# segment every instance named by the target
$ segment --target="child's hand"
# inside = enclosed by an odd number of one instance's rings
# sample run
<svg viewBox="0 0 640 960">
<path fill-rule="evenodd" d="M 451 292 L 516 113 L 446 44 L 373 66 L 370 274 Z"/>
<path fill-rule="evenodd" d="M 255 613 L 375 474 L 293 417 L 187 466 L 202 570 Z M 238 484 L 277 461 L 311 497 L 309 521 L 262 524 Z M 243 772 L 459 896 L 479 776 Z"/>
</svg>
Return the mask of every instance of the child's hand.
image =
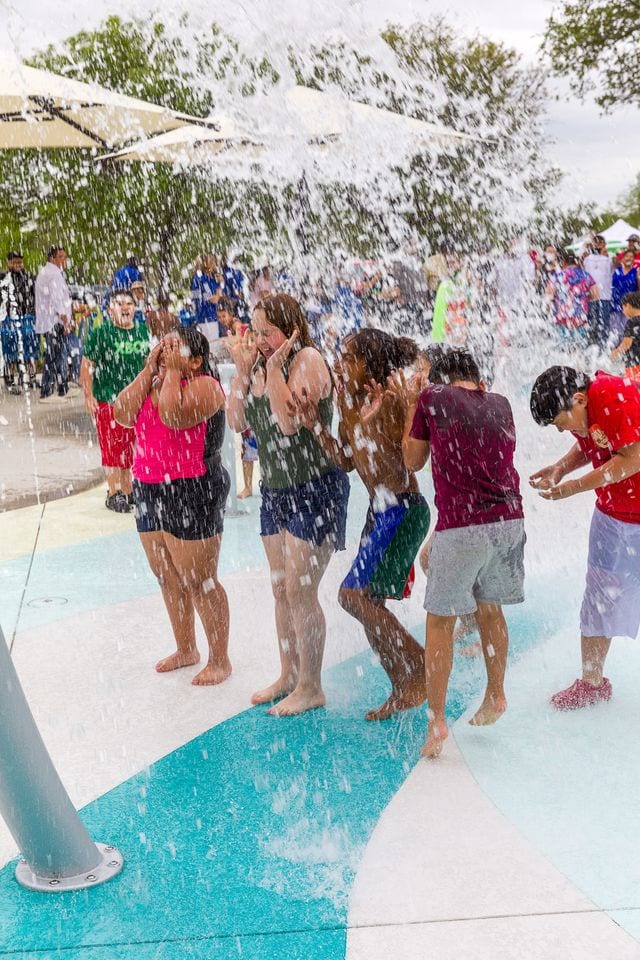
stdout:
<svg viewBox="0 0 640 960">
<path fill-rule="evenodd" d="M 373 421 L 379 416 L 384 400 L 386 392 L 382 385 L 372 379 L 364 388 L 367 395 L 367 402 L 360 410 L 360 418 L 362 423 L 366 425 Z"/>
<path fill-rule="evenodd" d="M 401 370 L 397 370 L 388 377 L 387 382 L 387 393 L 401 403 L 407 409 L 417 403 L 422 392 L 428 383 L 428 381 L 424 374 L 416 373 L 407 380 L 405 373 Z"/>
<path fill-rule="evenodd" d="M 322 426 L 318 406 L 319 405 L 310 398 L 306 388 L 302 387 L 300 393 L 293 392 L 291 401 L 287 401 L 287 410 L 290 416 L 296 420 L 300 425 L 306 428 L 313 433 L 317 433 Z"/>
<path fill-rule="evenodd" d="M 181 341 L 175 337 L 171 337 L 164 342 L 163 359 L 164 364 L 167 370 L 180 370 L 184 362 L 182 351 L 183 347 Z"/>
<path fill-rule="evenodd" d="M 565 499 L 576 494 L 578 491 L 571 480 L 567 482 L 559 484 L 543 489 L 538 489 L 539 496 L 546 500 L 556 500 Z"/>
<path fill-rule="evenodd" d="M 299 337 L 299 330 L 295 328 L 291 337 L 284 342 L 267 360 L 267 372 L 276 369 L 281 369 L 288 358 L 296 341 Z"/>
<path fill-rule="evenodd" d="M 556 465 L 551 465 L 540 470 L 533 474 L 529 478 L 529 482 L 532 487 L 540 491 L 544 490 L 548 490 L 557 486 L 563 478 L 563 471 Z"/>
<path fill-rule="evenodd" d="M 233 342 L 229 344 L 229 352 L 238 372 L 242 376 L 249 377 L 256 361 L 258 352 L 257 347 L 254 342 L 253 334 L 248 328 L 242 338 L 233 338 Z"/>
<path fill-rule="evenodd" d="M 163 343 L 162 341 L 152 349 L 147 357 L 146 365 L 154 376 L 158 374 L 159 368 L 163 353 Z"/>
</svg>

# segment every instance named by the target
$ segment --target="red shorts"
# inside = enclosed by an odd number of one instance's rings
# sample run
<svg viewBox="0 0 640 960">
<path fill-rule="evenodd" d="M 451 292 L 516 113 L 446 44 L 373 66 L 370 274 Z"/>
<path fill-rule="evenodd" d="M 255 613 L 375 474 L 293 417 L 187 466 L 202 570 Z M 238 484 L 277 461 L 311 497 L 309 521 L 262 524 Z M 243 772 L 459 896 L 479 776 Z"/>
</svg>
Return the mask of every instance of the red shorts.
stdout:
<svg viewBox="0 0 640 960">
<path fill-rule="evenodd" d="M 102 459 L 102 466 L 110 468 L 131 469 L 133 462 L 135 435 L 134 429 L 120 425 L 115 419 L 112 405 L 99 402 L 97 411 L 95 415 L 95 422 Z"/>
</svg>

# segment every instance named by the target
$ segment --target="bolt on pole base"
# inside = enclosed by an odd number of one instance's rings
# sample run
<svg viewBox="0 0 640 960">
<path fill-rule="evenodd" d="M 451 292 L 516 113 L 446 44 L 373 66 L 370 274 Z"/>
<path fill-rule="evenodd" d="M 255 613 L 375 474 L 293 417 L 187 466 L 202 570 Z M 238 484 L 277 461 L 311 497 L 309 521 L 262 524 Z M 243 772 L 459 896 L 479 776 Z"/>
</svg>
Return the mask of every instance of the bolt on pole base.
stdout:
<svg viewBox="0 0 640 960">
<path fill-rule="evenodd" d="M 77 875 L 58 878 L 38 875 L 33 872 L 25 860 L 21 860 L 16 867 L 15 875 L 19 884 L 28 889 L 40 892 L 64 892 L 96 886 L 109 880 L 120 873 L 123 867 L 124 859 L 121 853 L 114 847 L 99 843 L 95 843 L 102 858 L 95 868 L 90 871 Z"/>
</svg>

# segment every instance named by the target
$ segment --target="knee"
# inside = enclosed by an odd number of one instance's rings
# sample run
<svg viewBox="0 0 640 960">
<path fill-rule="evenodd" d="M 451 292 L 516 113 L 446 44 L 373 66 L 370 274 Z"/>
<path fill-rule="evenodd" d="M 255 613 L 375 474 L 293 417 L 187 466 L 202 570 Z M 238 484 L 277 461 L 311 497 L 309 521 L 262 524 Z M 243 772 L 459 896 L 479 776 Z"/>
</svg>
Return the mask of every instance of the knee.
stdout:
<svg viewBox="0 0 640 960">
<path fill-rule="evenodd" d="M 199 593 L 205 598 L 210 597 L 216 592 L 221 589 L 221 585 L 216 575 L 212 575 L 201 579 L 192 580 L 186 585 L 189 589 L 194 590 Z"/>
<path fill-rule="evenodd" d="M 297 607 L 304 606 L 317 599 L 317 588 L 313 588 L 313 582 L 311 576 L 307 573 L 286 577 L 284 585 L 286 599 L 290 606 Z"/>
<path fill-rule="evenodd" d="M 361 608 L 364 597 L 361 590 L 341 586 L 338 593 L 338 601 L 341 607 L 348 613 L 353 616 L 357 616 Z"/>
<path fill-rule="evenodd" d="M 270 577 L 272 593 L 276 603 L 286 600 L 287 596 L 286 583 L 284 571 L 280 570 L 271 571 Z"/>
</svg>

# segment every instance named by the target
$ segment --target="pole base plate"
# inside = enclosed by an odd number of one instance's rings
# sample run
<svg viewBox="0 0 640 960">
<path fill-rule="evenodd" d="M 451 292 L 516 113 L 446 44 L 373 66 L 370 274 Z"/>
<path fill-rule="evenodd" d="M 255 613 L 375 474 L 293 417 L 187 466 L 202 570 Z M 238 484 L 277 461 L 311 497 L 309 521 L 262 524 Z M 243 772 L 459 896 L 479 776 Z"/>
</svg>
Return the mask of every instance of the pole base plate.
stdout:
<svg viewBox="0 0 640 960">
<path fill-rule="evenodd" d="M 63 892 L 87 888 L 104 883 L 119 874 L 123 867 L 124 859 L 121 853 L 114 847 L 100 843 L 95 844 L 101 856 L 100 861 L 95 868 L 82 874 L 64 877 L 55 877 L 36 875 L 25 860 L 21 860 L 16 867 L 15 875 L 19 884 L 28 889 L 40 892 Z"/>
</svg>

